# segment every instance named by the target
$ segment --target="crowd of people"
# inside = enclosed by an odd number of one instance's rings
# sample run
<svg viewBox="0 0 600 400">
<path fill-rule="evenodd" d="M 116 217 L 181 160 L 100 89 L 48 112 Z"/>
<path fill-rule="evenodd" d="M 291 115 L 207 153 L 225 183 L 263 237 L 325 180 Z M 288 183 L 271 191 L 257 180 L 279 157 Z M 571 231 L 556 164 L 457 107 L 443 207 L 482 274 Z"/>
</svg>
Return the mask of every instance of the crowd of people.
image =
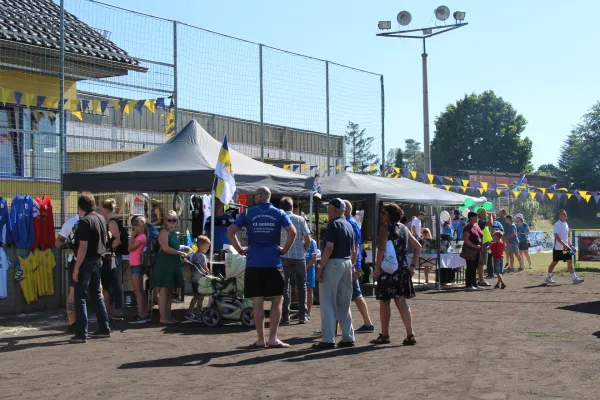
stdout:
<svg viewBox="0 0 600 400">
<path fill-rule="evenodd" d="M 278 339 L 278 328 L 296 318 L 300 324 L 307 324 L 311 318 L 315 290 L 318 281 L 320 304 L 320 341 L 313 344 L 313 350 L 354 347 L 355 333 L 375 331 L 361 288 L 363 257 L 360 225 L 352 215 L 352 203 L 338 198 L 326 202 L 328 223 L 322 234 L 322 244 L 318 246 L 304 216 L 294 213 L 294 201 L 288 197 L 280 199 L 280 209 L 271 204 L 271 191 L 261 186 L 253 195 L 253 205 L 233 220 L 218 225 L 225 228 L 215 232 L 215 240 L 203 234 L 197 239 L 198 251 L 191 256 L 204 272 L 209 273 L 209 263 L 205 256 L 210 246 L 229 244 L 240 254 L 247 256 L 243 295 L 251 300 L 258 339 L 249 346 L 254 349 L 269 347 L 286 348 L 290 345 Z M 122 256 L 128 253 L 132 274 L 132 284 L 137 303 L 137 316 L 133 323 L 151 323 L 143 282 L 142 250 L 148 244 L 146 219 L 142 216 L 133 217 L 131 236 L 114 216 L 116 204 L 113 198 L 102 201 L 97 213 L 94 196 L 83 192 L 78 199 L 78 216 L 67 221 L 56 238 L 56 245 L 68 253 L 70 285 L 67 312 L 72 343 L 83 343 L 90 337 L 111 337 L 110 322 L 123 320 L 123 301 L 119 278 Z M 381 209 L 374 274 L 376 298 L 379 302 L 381 333 L 371 341 L 374 345 L 390 343 L 389 326 L 393 299 L 406 329 L 405 345 L 415 345 L 412 314 L 407 300 L 415 296 L 412 277 L 421 252 L 431 252 L 431 232 L 422 226 L 426 214 L 420 213 L 409 222 L 398 204 L 386 203 Z M 496 288 L 507 288 L 503 274 L 514 269 L 514 258 L 519 262 L 518 272 L 524 270 L 524 260 L 531 269 L 528 240 L 529 228 L 522 214 L 516 214 L 514 219 L 503 210 L 496 215 L 480 208 L 463 219 L 456 209 L 454 220 L 441 222 L 442 239 L 450 237 L 464 242 L 460 256 L 466 261 L 465 285 L 468 292 L 481 290 L 481 286 L 491 286 L 482 276 L 490 256 L 493 272 L 488 277 L 497 276 Z M 172 291 L 185 285 L 180 259 L 190 255 L 182 250 L 175 229 L 179 221 L 177 213 L 169 211 L 164 219 L 164 226 L 158 234 L 158 250 L 153 269 L 153 286 L 157 293 L 161 326 L 179 323 L 171 315 Z M 583 283 L 573 270 L 566 211 L 561 210 L 555 228 L 555 246 L 545 282 L 554 283 L 552 272 L 559 261 L 566 262 L 574 284 Z M 189 278 L 194 294 L 185 318 L 192 321 L 202 321 L 198 315 L 204 299 L 193 286 L 198 280 Z M 87 299 L 94 303 L 98 325 L 96 332 L 88 333 Z M 265 334 L 264 298 L 271 301 L 269 332 Z M 362 317 L 360 328 L 354 329 L 351 307 L 353 301 Z M 298 312 L 291 314 L 291 286 L 296 288 Z M 247 246 L 242 248 L 237 233 L 246 230 Z M 335 343 L 338 326 L 341 331 L 341 341 Z M 409 252 L 413 253 L 412 264 L 408 266 Z"/>
</svg>

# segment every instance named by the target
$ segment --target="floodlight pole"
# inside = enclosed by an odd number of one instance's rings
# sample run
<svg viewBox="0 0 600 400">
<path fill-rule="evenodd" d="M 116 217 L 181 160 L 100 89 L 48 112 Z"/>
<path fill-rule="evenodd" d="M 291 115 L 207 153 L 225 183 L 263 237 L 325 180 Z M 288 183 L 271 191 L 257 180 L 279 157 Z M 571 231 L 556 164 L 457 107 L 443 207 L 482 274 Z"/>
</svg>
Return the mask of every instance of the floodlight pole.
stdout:
<svg viewBox="0 0 600 400">
<path fill-rule="evenodd" d="M 428 84 L 427 64 L 426 39 L 435 36 L 469 25 L 466 23 L 455 23 L 457 24 L 415 29 L 383 33 L 377 34 L 377 36 L 388 37 L 402 38 L 421 39 L 423 43 L 422 64 L 423 86 L 423 110 L 424 148 L 424 169 L 426 174 L 431 174 L 431 163 L 429 115 Z"/>
</svg>

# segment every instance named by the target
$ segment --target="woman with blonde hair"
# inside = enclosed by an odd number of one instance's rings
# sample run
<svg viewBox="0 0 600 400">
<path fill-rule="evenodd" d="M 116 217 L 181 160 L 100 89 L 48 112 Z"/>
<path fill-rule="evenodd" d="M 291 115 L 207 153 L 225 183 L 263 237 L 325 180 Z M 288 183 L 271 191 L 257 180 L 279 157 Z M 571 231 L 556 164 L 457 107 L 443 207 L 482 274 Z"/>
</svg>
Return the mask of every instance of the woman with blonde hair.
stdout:
<svg viewBox="0 0 600 400">
<path fill-rule="evenodd" d="M 146 229 L 146 218 L 142 216 L 135 216 L 132 222 L 132 231 L 128 245 L 129 255 L 129 260 L 132 277 L 132 283 L 137 305 L 138 317 L 131 323 L 141 324 L 151 322 L 151 318 L 148 312 L 148 308 L 147 299 L 144 292 L 143 283 L 144 268 L 142 264 L 142 254 L 147 241 L 145 233 Z"/>
<path fill-rule="evenodd" d="M 159 289 L 159 301 L 160 325 L 170 325 L 180 322 L 172 319 L 171 312 L 172 293 L 174 288 L 183 287 L 184 282 L 181 264 L 181 257 L 186 257 L 187 253 L 180 251 L 180 243 L 175 231 L 178 221 L 177 212 L 170 210 L 167 215 L 165 227 L 160 230 L 158 240 L 160 246 L 160 250 L 157 256 L 154 268 L 154 278 L 153 286 Z"/>
</svg>

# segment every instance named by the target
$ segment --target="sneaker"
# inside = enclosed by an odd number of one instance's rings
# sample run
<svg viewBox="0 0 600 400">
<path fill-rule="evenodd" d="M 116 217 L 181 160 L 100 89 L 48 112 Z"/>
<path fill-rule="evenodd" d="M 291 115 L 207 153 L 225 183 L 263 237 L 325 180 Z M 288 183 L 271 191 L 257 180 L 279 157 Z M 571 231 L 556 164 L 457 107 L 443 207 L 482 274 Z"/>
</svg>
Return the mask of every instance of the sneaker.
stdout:
<svg viewBox="0 0 600 400">
<path fill-rule="evenodd" d="M 120 322 L 124 320 L 123 316 L 121 315 L 109 314 L 108 317 L 109 322 L 113 322 L 112 323 L 116 322 Z"/>
<path fill-rule="evenodd" d="M 503 283 L 502 282 L 501 289 L 505 289 L 507 286 Z"/>
<path fill-rule="evenodd" d="M 520 266 L 517 271 L 517 272 L 521 272 L 525 270 L 526 269 L 522 266 Z"/>
<path fill-rule="evenodd" d="M 354 332 L 360 333 L 361 332 L 373 332 L 374 330 L 374 325 L 362 325 L 362 326 L 354 330 Z"/>
<path fill-rule="evenodd" d="M 533 267 L 534 266 L 530 265 L 529 264 L 528 269 L 533 269 Z"/>
<path fill-rule="evenodd" d="M 496 289 L 500 288 L 500 285 L 497 283 L 494 287 L 494 289 Z"/>
<path fill-rule="evenodd" d="M 478 291 L 478 289 L 474 287 L 468 287 L 464 290 L 467 292 L 471 292 Z"/>
<path fill-rule="evenodd" d="M 185 314 L 184 318 L 187 320 L 191 321 L 195 321 L 197 316 L 196 315 L 195 313 L 189 313 L 189 312 Z"/>
<path fill-rule="evenodd" d="M 488 287 L 492 285 L 487 282 L 488 281 L 482 280 L 484 281 L 479 281 L 477 282 L 478 286 Z"/>
<path fill-rule="evenodd" d="M 551 275 L 549 278 L 548 276 L 544 278 L 544 282 L 547 284 L 552 284 L 557 283 L 552 279 Z"/>
<path fill-rule="evenodd" d="M 505 273 L 508 272 L 513 272 L 516 270 L 512 267 L 505 267 L 504 271 Z"/>
<path fill-rule="evenodd" d="M 298 322 L 300 323 L 298 324 L 306 324 L 308 323 L 308 319 L 305 317 L 303 318 L 299 318 Z"/>
<path fill-rule="evenodd" d="M 151 318 L 149 317 L 139 317 L 138 315 L 134 321 L 130 321 L 131 324 L 143 324 L 151 322 Z"/>
<path fill-rule="evenodd" d="M 110 330 L 108 331 L 96 331 L 91 333 L 90 336 L 90 337 L 94 339 L 109 338 L 111 337 L 111 332 Z"/>
<path fill-rule="evenodd" d="M 73 344 L 77 344 L 86 343 L 88 338 L 86 337 L 80 337 L 76 335 L 70 338 L 69 342 Z"/>
<path fill-rule="evenodd" d="M 68 325 L 67 332 L 67 334 L 76 334 L 77 328 L 76 322 L 72 324 Z"/>
<path fill-rule="evenodd" d="M 290 325 L 290 320 L 289 316 L 285 316 L 287 317 L 282 317 L 279 324 L 280 326 L 285 325 Z"/>
<path fill-rule="evenodd" d="M 305 315 L 308 320 L 310 320 L 312 318 L 310 314 L 308 313 L 305 314 Z"/>
<path fill-rule="evenodd" d="M 299 318 L 299 313 L 295 313 L 290 316 L 290 320 L 298 320 Z"/>
<path fill-rule="evenodd" d="M 584 283 L 584 280 L 585 279 L 577 277 L 579 278 L 573 279 L 573 284 L 580 284 Z"/>
<path fill-rule="evenodd" d="M 354 341 L 350 342 L 347 342 L 341 341 L 337 343 L 337 347 L 340 348 L 348 348 L 355 347 L 355 343 Z"/>
<path fill-rule="evenodd" d="M 312 333 L 313 336 L 320 336 L 322 335 L 322 331 L 320 330 L 314 330 Z"/>
</svg>

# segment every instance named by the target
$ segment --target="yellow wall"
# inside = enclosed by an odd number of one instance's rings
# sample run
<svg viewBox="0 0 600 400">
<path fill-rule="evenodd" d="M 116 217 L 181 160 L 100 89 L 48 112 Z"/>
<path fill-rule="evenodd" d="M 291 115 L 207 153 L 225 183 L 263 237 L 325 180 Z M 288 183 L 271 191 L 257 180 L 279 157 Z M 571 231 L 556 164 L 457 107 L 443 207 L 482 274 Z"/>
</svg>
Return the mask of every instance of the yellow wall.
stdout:
<svg viewBox="0 0 600 400">
<path fill-rule="evenodd" d="M 25 72 L 5 69 L 0 69 L 0 88 L 32 94 L 55 98 L 58 99 L 60 96 L 59 79 L 53 76 L 43 75 L 36 73 Z M 65 99 L 76 99 L 76 82 L 65 80 Z M 7 102 L 14 104 L 16 103 L 12 91 Z M 21 105 L 25 101 L 22 98 Z M 48 108 L 55 108 L 50 106 Z"/>
</svg>

